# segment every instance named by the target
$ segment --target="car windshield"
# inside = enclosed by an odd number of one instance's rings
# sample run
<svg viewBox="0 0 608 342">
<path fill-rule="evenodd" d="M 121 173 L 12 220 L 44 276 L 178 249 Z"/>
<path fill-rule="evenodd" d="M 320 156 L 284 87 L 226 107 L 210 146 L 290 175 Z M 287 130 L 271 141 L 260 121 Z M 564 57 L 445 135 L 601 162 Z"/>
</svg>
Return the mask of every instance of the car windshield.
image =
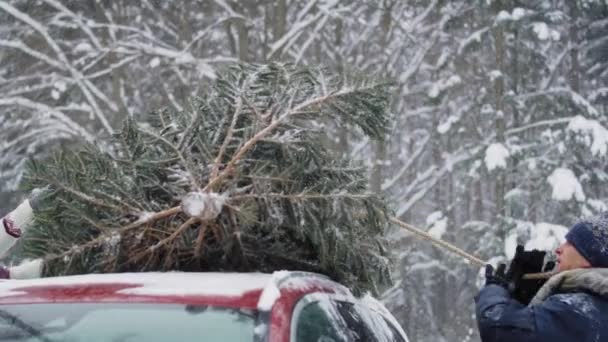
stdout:
<svg viewBox="0 0 608 342">
<path fill-rule="evenodd" d="M 47 304 L 0 305 L 0 341 L 55 341 L 70 342 L 85 341 L 89 342 L 102 341 L 128 342 L 179 341 L 253 341 L 255 314 L 253 310 L 232 309 L 215 307 L 168 304 L 158 304 L 66 303 Z"/>
</svg>

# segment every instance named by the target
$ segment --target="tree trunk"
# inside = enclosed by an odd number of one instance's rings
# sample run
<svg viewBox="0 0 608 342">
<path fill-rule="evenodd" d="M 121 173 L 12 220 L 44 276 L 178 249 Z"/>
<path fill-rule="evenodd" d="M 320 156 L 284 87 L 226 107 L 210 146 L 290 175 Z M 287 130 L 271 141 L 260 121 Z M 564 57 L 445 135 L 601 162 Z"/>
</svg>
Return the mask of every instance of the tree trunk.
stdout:
<svg viewBox="0 0 608 342">
<path fill-rule="evenodd" d="M 267 63 L 268 59 L 268 55 L 270 50 L 269 47 L 271 43 L 274 36 L 274 32 L 273 17 L 274 15 L 273 6 L 267 3 L 264 7 L 264 25 L 262 45 L 262 60 Z"/>
<path fill-rule="evenodd" d="M 479 178 L 474 181 L 474 213 L 473 217 L 480 221 L 484 221 L 483 195 L 482 175 L 480 173 Z"/>
<path fill-rule="evenodd" d="M 505 144 L 505 138 L 504 87 L 504 78 L 505 74 L 504 61 L 505 54 L 504 41 L 504 29 L 502 25 L 497 25 L 493 30 L 496 59 L 496 67 L 502 75 L 494 80 L 494 86 L 496 114 L 495 128 L 496 132 L 496 141 L 501 144 Z M 504 201 L 506 177 L 505 176 L 505 170 L 496 170 L 497 174 L 495 182 L 495 213 L 499 216 L 505 216 L 505 206 Z M 495 13 L 499 13 L 503 8 L 502 0 L 495 0 L 494 5 Z"/>
<path fill-rule="evenodd" d="M 572 90 L 576 92 L 580 92 L 580 70 L 579 53 L 578 24 L 579 14 L 578 5 L 578 1 L 565 1 L 568 5 L 569 14 L 570 18 L 569 33 L 569 39 L 572 45 L 572 49 L 570 51 L 570 55 L 571 63 L 569 73 L 569 79 Z"/>
<path fill-rule="evenodd" d="M 455 213 L 457 209 L 456 198 L 455 193 L 454 178 L 453 171 L 449 171 L 447 177 L 446 183 L 447 195 L 447 201 L 446 206 L 448 222 L 449 225 L 454 225 L 456 222 L 456 217 Z M 449 153 L 453 152 L 452 149 L 451 137 L 448 135 L 446 144 L 447 148 L 447 152 Z"/>
<path fill-rule="evenodd" d="M 383 168 L 383 164 L 385 160 L 386 156 L 386 150 L 384 141 L 374 141 L 374 160 L 371 172 L 371 178 L 370 183 L 371 191 L 378 194 L 382 193 Z"/>
<path fill-rule="evenodd" d="M 238 57 L 240 61 L 246 62 L 249 60 L 248 49 L 248 45 L 249 37 L 248 39 L 249 29 L 244 20 L 236 20 L 234 23 L 237 35 L 238 43 Z"/>
<path fill-rule="evenodd" d="M 375 160 L 373 164 L 371 175 L 371 190 L 377 193 L 381 193 L 382 191 L 383 170 L 387 155 L 386 140 L 380 140 L 375 142 L 374 153 Z M 385 1 L 382 15 L 382 19 L 380 24 L 383 35 L 383 39 L 382 44 L 385 49 L 388 43 L 386 38 L 391 28 L 391 14 L 392 6 L 389 1 Z"/>
<path fill-rule="evenodd" d="M 226 24 L 226 28 L 229 41 L 233 54 L 237 56 L 240 61 L 247 62 L 249 59 L 248 49 L 249 33 L 249 29 L 245 20 L 241 18 L 236 18 L 231 20 Z M 239 3 L 235 2 L 231 2 L 230 6 L 234 12 L 239 13 L 244 12 Z M 233 34 L 233 28 L 236 35 L 236 40 Z"/>
<path fill-rule="evenodd" d="M 276 0 L 274 8 L 274 24 L 273 37 L 275 41 L 283 37 L 286 32 L 286 27 L 287 19 L 286 21 L 287 11 L 287 5 L 286 0 Z"/>
<path fill-rule="evenodd" d="M 513 32 L 514 40 L 514 45 L 512 49 L 511 66 L 512 91 L 516 94 L 519 94 L 520 81 L 519 68 L 519 49 L 520 45 L 518 44 L 519 32 L 516 27 Z M 518 179 L 516 175 L 518 171 L 520 157 L 515 155 L 512 159 L 512 163 L 511 168 L 508 169 L 508 173 L 511 179 L 509 189 L 514 189 L 518 187 L 517 183 Z M 517 103 L 514 100 L 511 107 L 513 118 L 513 127 L 519 127 L 520 123 L 520 115 Z M 513 215 L 515 210 L 513 201 L 510 201 L 506 210 L 509 217 L 513 217 Z M 518 215 L 522 215 L 521 210 L 517 210 Z M 524 218 L 519 216 L 515 218 Z"/>
<path fill-rule="evenodd" d="M 232 25 L 229 21 L 224 24 L 224 26 L 226 31 L 226 35 L 228 40 L 228 44 L 230 48 L 231 54 L 233 56 L 237 56 L 238 54 L 237 45 L 234 36 L 232 32 Z"/>
<path fill-rule="evenodd" d="M 273 32 L 272 42 L 276 42 L 280 39 L 286 34 L 287 30 L 287 0 L 277 0 L 273 7 L 273 17 L 270 21 L 274 24 L 272 32 Z M 281 57 L 282 51 L 282 47 L 280 47 L 270 55 L 267 56 L 267 59 L 276 59 Z"/>
<path fill-rule="evenodd" d="M 337 72 L 341 75 L 344 71 L 344 65 L 343 56 L 341 52 L 341 48 L 343 43 L 343 23 L 341 18 L 336 19 L 335 38 L 335 45 L 336 67 Z M 340 153 L 347 153 L 349 148 L 348 133 L 348 127 L 344 127 L 341 125 L 337 127 L 338 133 L 338 143 L 337 150 Z M 320 43 L 317 43 L 318 46 Z"/>
</svg>

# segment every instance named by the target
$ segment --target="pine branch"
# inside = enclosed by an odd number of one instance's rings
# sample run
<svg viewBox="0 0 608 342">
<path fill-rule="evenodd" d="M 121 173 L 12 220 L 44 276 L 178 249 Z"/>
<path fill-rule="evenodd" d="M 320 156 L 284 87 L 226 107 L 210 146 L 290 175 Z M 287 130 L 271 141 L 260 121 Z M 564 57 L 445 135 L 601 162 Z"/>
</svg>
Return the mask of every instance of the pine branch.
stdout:
<svg viewBox="0 0 608 342">
<path fill-rule="evenodd" d="M 113 233 L 121 235 L 128 231 L 138 228 L 143 225 L 152 223 L 160 219 L 178 214 L 182 211 L 180 207 L 174 207 L 151 215 L 145 219 L 136 221 L 132 223 L 117 229 L 113 229 Z M 90 241 L 62 253 L 58 254 L 50 254 L 45 256 L 45 260 L 49 261 L 71 256 L 74 253 L 98 246 L 109 237 L 106 233 Z"/>
<path fill-rule="evenodd" d="M 324 194 L 312 193 L 290 194 L 268 193 L 262 194 L 249 194 L 233 196 L 232 199 L 236 201 L 241 199 L 256 198 L 262 199 L 275 198 L 280 198 L 292 200 L 299 200 L 322 199 L 368 199 L 375 198 L 378 196 L 371 193 L 363 194 L 341 193 L 334 193 Z"/>
<path fill-rule="evenodd" d="M 195 217 L 191 217 L 185 222 L 174 232 L 167 238 L 160 241 L 156 244 L 150 247 L 148 250 L 153 251 L 158 249 L 166 244 L 170 243 L 182 234 L 185 230 L 189 228 L 194 224 L 200 221 L 199 219 Z"/>
<path fill-rule="evenodd" d="M 222 160 L 226 151 L 227 146 L 233 137 L 233 133 L 235 129 L 242 110 L 242 95 L 239 94 L 237 98 L 236 108 L 234 114 L 233 114 L 231 123 L 226 134 L 226 136 L 221 146 L 218 154 L 215 160 L 213 168 L 211 174 L 210 178 L 213 179 L 217 177 Z M 209 189 L 208 185 L 205 189 Z"/>
<path fill-rule="evenodd" d="M 182 163 L 182 166 L 188 171 L 188 175 L 193 189 L 197 189 L 201 187 L 200 186 L 197 180 L 194 176 L 195 174 L 191 168 L 189 163 L 181 151 L 178 146 L 175 145 L 162 136 L 153 132 L 143 129 L 140 131 L 152 137 L 161 141 L 167 146 L 171 148 L 177 155 L 177 156 Z"/>
<path fill-rule="evenodd" d="M 242 145 L 231 160 L 227 164 L 225 168 L 219 175 L 212 177 L 207 185 L 202 191 L 207 192 L 214 188 L 219 182 L 233 173 L 236 164 L 243 158 L 245 154 L 251 150 L 256 143 L 267 136 L 277 128 L 281 124 L 282 124 L 290 118 L 295 115 L 306 113 L 302 111 L 308 107 L 321 105 L 335 98 L 345 96 L 354 92 L 353 89 L 342 89 L 342 90 L 334 93 L 325 95 L 308 100 L 287 111 L 257 133 L 250 139 Z M 373 89 L 379 86 L 377 85 L 373 85 L 363 89 Z M 357 89 L 358 93 L 362 89 Z"/>
<path fill-rule="evenodd" d="M 89 195 L 58 182 L 53 181 L 49 181 L 48 184 L 52 184 L 58 188 L 67 192 L 84 201 L 97 206 L 105 208 L 110 209 L 117 212 L 124 212 L 124 208 L 113 205 L 105 202 Z"/>
</svg>

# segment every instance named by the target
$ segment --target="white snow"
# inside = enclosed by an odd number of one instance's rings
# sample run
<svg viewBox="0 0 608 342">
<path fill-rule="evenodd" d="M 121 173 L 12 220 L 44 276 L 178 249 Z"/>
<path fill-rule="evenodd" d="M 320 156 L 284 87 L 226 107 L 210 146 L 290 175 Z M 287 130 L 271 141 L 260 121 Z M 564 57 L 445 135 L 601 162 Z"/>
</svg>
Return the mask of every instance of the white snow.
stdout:
<svg viewBox="0 0 608 342">
<path fill-rule="evenodd" d="M 204 76 L 209 78 L 213 80 L 217 77 L 216 74 L 215 69 L 208 63 L 204 61 L 198 61 L 196 64 L 196 68 L 198 72 L 198 75 L 202 77 Z"/>
<path fill-rule="evenodd" d="M 592 141 L 586 141 L 591 150 L 592 154 L 595 156 L 605 156 L 608 149 L 608 130 L 597 121 L 598 120 L 588 119 L 580 115 L 573 118 L 568 125 L 567 129 L 573 132 L 583 134 L 589 136 Z"/>
<path fill-rule="evenodd" d="M 361 299 L 361 302 L 365 304 L 365 307 L 369 308 L 375 311 L 382 313 L 383 317 L 389 321 L 393 326 L 393 327 L 397 329 L 402 336 L 406 336 L 406 334 L 399 323 L 386 307 L 378 300 L 370 294 L 366 293 Z"/>
<path fill-rule="evenodd" d="M 431 261 L 423 262 L 417 262 L 407 268 L 407 272 L 408 274 L 413 273 L 420 271 L 422 271 L 426 272 L 432 269 L 436 268 L 444 270 L 445 266 L 441 264 L 438 260 L 429 260 Z"/>
<path fill-rule="evenodd" d="M 600 97 L 607 97 L 608 95 L 608 87 L 601 87 L 600 88 L 596 88 L 596 89 L 591 91 L 591 95 L 589 96 L 589 100 L 593 102 L 598 101 Z M 594 87 L 597 87 L 596 83 L 595 85 L 594 83 Z"/>
<path fill-rule="evenodd" d="M 522 19 L 526 14 L 526 10 L 522 8 L 518 7 L 514 8 L 511 15 L 512 20 L 516 21 Z"/>
<path fill-rule="evenodd" d="M 526 197 L 526 191 L 522 191 L 524 190 L 517 188 L 515 188 L 510 190 L 505 194 L 504 198 L 510 200 L 518 200 L 524 198 L 525 195 Z"/>
<path fill-rule="evenodd" d="M 75 48 L 74 49 L 75 52 L 87 52 L 92 50 L 92 46 L 90 44 L 85 42 L 80 42 L 82 43 L 77 44 Z"/>
<path fill-rule="evenodd" d="M 485 115 L 493 114 L 495 111 L 492 105 L 490 104 L 485 104 L 481 106 L 480 114 Z"/>
<path fill-rule="evenodd" d="M 508 21 L 517 21 L 523 18 L 526 14 L 526 10 L 522 8 L 518 7 L 517 7 L 510 13 L 504 10 L 500 11 L 496 17 L 496 23 L 502 23 Z"/>
<path fill-rule="evenodd" d="M 567 201 L 574 198 L 579 201 L 585 201 L 585 196 L 582 187 L 577 178 L 572 170 L 565 168 L 556 168 L 547 180 L 551 185 L 553 190 L 552 193 L 552 198 L 559 201 Z"/>
<path fill-rule="evenodd" d="M 140 213 L 137 222 L 145 222 L 152 218 L 152 215 L 153 217 L 155 213 L 146 211 L 144 211 Z"/>
<path fill-rule="evenodd" d="M 67 88 L 67 85 L 65 81 L 59 80 L 54 83 L 54 88 L 58 90 L 60 92 L 65 92 Z"/>
<path fill-rule="evenodd" d="M 488 170 L 491 171 L 498 168 L 507 168 L 507 160 L 510 155 L 509 151 L 503 144 L 499 143 L 492 143 L 486 150 L 485 159 L 485 163 Z"/>
<path fill-rule="evenodd" d="M 506 11 L 505 10 L 501 10 L 496 17 L 496 22 L 499 23 L 500 23 L 512 20 L 512 18 L 510 14 Z"/>
<path fill-rule="evenodd" d="M 474 43 L 480 43 L 482 38 L 482 35 L 487 32 L 488 32 L 489 28 L 490 27 L 485 27 L 473 33 L 470 36 L 464 39 L 460 42 L 458 50 L 458 54 L 462 54 L 466 48 Z"/>
<path fill-rule="evenodd" d="M 257 308 L 261 311 L 270 311 L 275 302 L 279 299 L 281 295 L 279 287 L 282 281 L 289 276 L 289 272 L 285 271 L 278 271 L 273 273 L 271 278 L 264 288 L 262 293 L 258 301 Z"/>
<path fill-rule="evenodd" d="M 537 23 L 533 23 L 533 30 L 534 32 L 540 40 L 546 40 L 550 38 L 550 32 L 548 27 L 546 23 L 540 22 L 535 22 Z"/>
<path fill-rule="evenodd" d="M 427 226 L 429 226 L 431 225 L 443 217 L 443 213 L 440 211 L 435 211 L 427 216 L 426 221 Z"/>
<path fill-rule="evenodd" d="M 568 231 L 568 227 L 542 222 L 530 227 L 530 240 L 525 245 L 525 250 L 539 249 L 537 250 L 551 251 L 555 250 L 559 245 L 565 241 L 565 236 Z"/>
<path fill-rule="evenodd" d="M 377 300 L 369 295 L 365 295 L 361 300 L 365 305 L 358 305 L 354 306 L 354 310 L 359 314 L 360 318 L 370 329 L 374 335 L 375 338 L 372 340 L 385 342 L 394 341 L 397 339 L 393 331 L 388 324 L 387 320 L 392 321 L 395 326 L 400 326 L 396 321 L 389 318 L 391 315 Z M 386 320 L 376 313 L 380 313 L 388 318 Z M 404 335 L 402 329 L 398 334 Z"/>
<path fill-rule="evenodd" d="M 278 286 L 271 281 L 267 287 L 264 290 L 260 298 L 257 306 L 260 311 L 270 311 L 275 302 L 280 298 L 281 294 Z"/>
<path fill-rule="evenodd" d="M 37 259 L 31 260 L 27 259 L 22 261 L 19 265 L 10 267 L 9 269 L 10 279 L 33 279 L 40 278 L 42 269 L 42 259 Z"/>
<path fill-rule="evenodd" d="M 572 101 L 579 106 L 584 108 L 587 113 L 592 116 L 595 117 L 599 116 L 599 112 L 598 111 L 586 98 L 582 96 L 578 93 L 573 91 L 566 90 L 567 94 L 571 97 Z"/>
<path fill-rule="evenodd" d="M 432 236 L 436 238 L 441 239 L 442 237 L 445 233 L 447 229 L 447 222 L 448 224 L 447 218 L 443 218 L 435 223 L 429 230 L 428 233 Z"/>
<path fill-rule="evenodd" d="M 427 218 L 427 226 L 431 226 L 428 231 L 428 234 L 436 238 L 441 239 L 445 233 L 447 229 L 448 220 L 441 211 L 437 211 L 430 214 Z"/>
<path fill-rule="evenodd" d="M 149 65 L 151 68 L 155 68 L 159 66 L 160 64 L 160 58 L 156 57 L 155 57 L 150 60 Z"/>
<path fill-rule="evenodd" d="M 587 204 L 597 212 L 601 212 L 608 211 L 608 204 L 607 204 L 603 201 L 599 200 L 589 199 L 587 200 Z M 590 214 L 586 216 L 592 216 L 592 214 Z"/>
<path fill-rule="evenodd" d="M 567 293 L 554 295 L 556 299 L 568 305 L 575 311 L 588 318 L 593 319 L 594 317 L 598 317 L 598 310 L 593 299 L 589 294 L 581 292 L 574 293 Z M 592 322 L 597 324 L 600 322 L 594 321 Z M 599 342 L 599 339 L 594 340 Z"/>
<path fill-rule="evenodd" d="M 115 250 L 116 246 L 117 247 L 121 240 L 121 235 L 117 232 L 112 232 L 112 234 L 104 239 L 104 247 L 109 251 Z"/>
<path fill-rule="evenodd" d="M 518 243 L 517 239 L 518 237 L 516 229 L 512 229 L 509 233 L 505 239 L 504 244 L 504 253 L 506 257 L 510 260 L 514 258 L 515 253 Z"/>
<path fill-rule="evenodd" d="M 493 70 L 491 71 L 490 71 L 488 75 L 489 75 L 491 81 L 493 81 L 503 76 L 502 72 L 499 70 Z"/>
<path fill-rule="evenodd" d="M 442 79 L 432 84 L 427 95 L 431 98 L 436 98 L 445 90 L 456 85 L 461 83 L 461 78 L 457 75 L 452 75 L 452 76 L 446 79 Z"/>
<path fill-rule="evenodd" d="M 221 211 L 226 200 L 225 196 L 221 194 L 211 192 L 209 193 L 199 192 L 191 192 L 185 195 L 182 201 L 182 209 L 189 217 L 199 217 L 204 220 L 216 218 Z"/>
<path fill-rule="evenodd" d="M 263 289 L 268 283 L 271 278 L 271 274 L 257 273 L 196 273 L 174 272 L 153 272 L 147 273 L 94 274 L 60 277 L 55 277 L 25 280 L 13 280 L 0 282 L 0 297 L 7 296 L 13 296 L 19 294 L 21 288 L 37 286 L 64 286 L 84 284 L 133 284 L 142 286 L 120 290 L 118 293 L 123 294 L 159 296 L 211 295 L 222 296 L 239 296 L 250 291 Z"/>
<path fill-rule="evenodd" d="M 454 115 L 450 115 L 446 121 L 440 124 L 437 128 L 437 132 L 440 134 L 444 134 L 449 131 L 451 127 L 454 123 L 458 122 L 460 118 L 458 116 Z"/>
</svg>

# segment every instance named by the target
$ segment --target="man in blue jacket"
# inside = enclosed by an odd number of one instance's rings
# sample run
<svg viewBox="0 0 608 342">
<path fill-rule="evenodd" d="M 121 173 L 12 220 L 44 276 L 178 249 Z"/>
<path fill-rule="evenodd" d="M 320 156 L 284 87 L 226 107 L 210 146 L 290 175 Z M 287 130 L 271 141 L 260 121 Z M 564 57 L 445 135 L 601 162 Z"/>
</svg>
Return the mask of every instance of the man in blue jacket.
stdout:
<svg viewBox="0 0 608 342">
<path fill-rule="evenodd" d="M 595 342 L 608 341 L 608 212 L 601 215 L 580 221 L 572 227 L 566 236 L 566 242 L 556 250 L 558 261 L 557 273 L 548 280 L 529 301 L 516 299 L 517 287 L 521 285 L 523 272 L 511 272 L 521 260 L 523 249 L 518 250 L 508 273 L 504 274 L 504 265 L 495 271 L 489 265 L 486 270 L 486 285 L 476 297 L 476 314 L 481 337 L 483 342 L 533 341 L 538 342 Z"/>
</svg>

